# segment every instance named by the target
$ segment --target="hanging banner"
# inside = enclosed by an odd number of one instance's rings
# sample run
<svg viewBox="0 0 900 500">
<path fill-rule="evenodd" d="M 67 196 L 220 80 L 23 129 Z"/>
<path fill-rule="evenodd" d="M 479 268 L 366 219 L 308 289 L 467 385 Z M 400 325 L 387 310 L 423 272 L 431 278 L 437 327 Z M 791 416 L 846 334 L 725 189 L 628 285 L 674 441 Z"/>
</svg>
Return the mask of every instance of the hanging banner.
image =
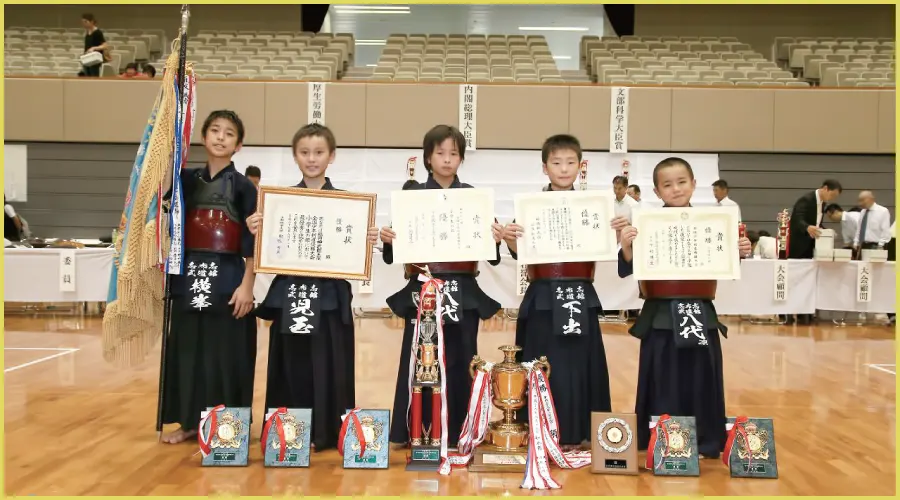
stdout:
<svg viewBox="0 0 900 500">
<path fill-rule="evenodd" d="M 788 287 L 788 278 L 787 265 L 786 261 L 776 261 L 774 265 L 774 301 L 779 302 L 783 302 L 787 301 Z"/>
<path fill-rule="evenodd" d="M 857 274 L 857 286 L 856 288 L 857 302 L 864 303 L 871 302 L 871 296 L 872 292 L 871 285 L 871 276 L 872 272 L 871 267 L 871 263 L 866 261 L 860 261 L 856 264 L 858 265 Z"/>
<path fill-rule="evenodd" d="M 323 82 L 310 82 L 308 92 L 308 116 L 307 123 L 313 123 L 325 125 L 325 91 L 326 84 Z"/>
<path fill-rule="evenodd" d="M 463 84 L 460 87 L 459 110 L 459 128 L 466 138 L 466 151 L 472 151 L 476 150 L 476 140 L 477 136 L 476 132 L 477 110 L 477 85 Z"/>
<path fill-rule="evenodd" d="M 75 249 L 61 249 L 59 256 L 59 288 L 60 292 L 76 292 L 76 287 L 75 282 L 76 276 Z"/>
<path fill-rule="evenodd" d="M 628 153 L 628 126 L 629 104 L 629 87 L 612 87 L 611 92 L 610 133 L 610 138 L 609 153 Z"/>
</svg>

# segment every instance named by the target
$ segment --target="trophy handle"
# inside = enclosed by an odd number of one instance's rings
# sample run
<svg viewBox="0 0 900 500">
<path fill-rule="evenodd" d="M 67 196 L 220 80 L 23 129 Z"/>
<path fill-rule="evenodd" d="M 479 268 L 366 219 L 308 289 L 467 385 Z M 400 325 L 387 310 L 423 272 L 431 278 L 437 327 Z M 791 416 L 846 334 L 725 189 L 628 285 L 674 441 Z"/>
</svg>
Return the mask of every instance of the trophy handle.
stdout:
<svg viewBox="0 0 900 500">
<path fill-rule="evenodd" d="M 469 371 L 470 377 L 474 380 L 476 376 L 475 372 L 482 369 L 485 363 L 483 359 L 476 355 L 470 363 Z"/>
<path fill-rule="evenodd" d="M 540 356 L 539 360 L 535 361 L 533 366 L 535 370 L 536 369 L 544 371 L 547 378 L 549 379 L 551 371 L 551 367 L 549 362 L 545 356 Z"/>
</svg>

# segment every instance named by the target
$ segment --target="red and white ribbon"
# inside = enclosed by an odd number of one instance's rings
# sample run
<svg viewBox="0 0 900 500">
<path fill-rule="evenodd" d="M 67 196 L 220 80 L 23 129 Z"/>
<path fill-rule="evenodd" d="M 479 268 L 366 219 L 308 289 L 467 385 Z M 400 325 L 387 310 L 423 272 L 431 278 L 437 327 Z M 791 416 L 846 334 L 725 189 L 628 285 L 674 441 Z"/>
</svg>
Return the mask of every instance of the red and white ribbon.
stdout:
<svg viewBox="0 0 900 500">
<path fill-rule="evenodd" d="M 360 408 L 357 407 L 349 411 L 348 414 L 342 416 L 342 425 L 339 433 L 338 450 L 341 456 L 344 456 L 344 444 L 347 433 L 349 429 L 349 424 L 352 420 L 355 428 L 358 441 L 360 445 L 360 458 L 363 458 L 367 445 L 365 435 L 360 421 L 358 415 Z"/>
<path fill-rule="evenodd" d="M 439 474 L 448 475 L 452 468 L 465 467 L 470 461 L 476 447 L 482 443 L 486 437 L 491 409 L 492 392 L 491 375 L 492 363 L 487 363 L 478 371 L 473 384 L 466 418 L 464 422 L 458 443 L 458 452 L 449 454 L 446 460 L 442 460 L 439 469 Z"/>
<path fill-rule="evenodd" d="M 745 426 L 749 421 L 748 416 L 738 416 L 728 431 L 727 439 L 722 460 L 725 465 L 730 467 L 731 454 L 737 435 L 739 434 L 743 437 L 746 448 L 749 450 L 749 441 Z M 748 468 L 752 462 L 752 453 L 748 453 Z"/>
<path fill-rule="evenodd" d="M 665 458 L 668 447 L 669 437 L 667 424 L 671 419 L 670 415 L 664 414 L 659 417 L 657 422 L 651 424 L 651 429 L 645 465 L 647 469 L 654 470 L 660 466 L 663 462 L 662 459 L 654 468 L 653 461 L 654 463 L 655 447 L 660 429 L 664 436 L 666 445 L 661 454 L 661 458 Z"/>
<path fill-rule="evenodd" d="M 211 448 L 212 440 L 215 434 L 217 425 L 217 413 L 225 409 L 225 405 L 218 405 L 208 412 L 203 412 L 199 423 L 198 440 L 201 454 L 205 459 L 211 452 Z M 205 425 L 208 420 L 210 424 L 208 430 L 205 429 Z"/>
<path fill-rule="evenodd" d="M 264 425 L 263 436 L 261 443 L 262 453 L 265 458 L 269 433 L 274 424 L 277 433 L 280 445 L 280 449 L 278 461 L 283 462 L 285 458 L 286 450 L 286 446 L 283 422 L 283 416 L 288 414 L 286 407 L 281 407 L 268 416 Z"/>
<path fill-rule="evenodd" d="M 551 477 L 547 455 L 549 454 L 558 467 L 565 469 L 578 469 L 591 464 L 591 453 L 587 451 L 575 452 L 562 452 L 559 443 L 559 435 L 558 420 L 552 395 L 546 375 L 542 370 L 533 368 L 533 363 L 528 363 L 529 370 L 529 444 L 525 476 L 521 487 L 527 489 L 557 489 L 561 486 Z"/>
</svg>

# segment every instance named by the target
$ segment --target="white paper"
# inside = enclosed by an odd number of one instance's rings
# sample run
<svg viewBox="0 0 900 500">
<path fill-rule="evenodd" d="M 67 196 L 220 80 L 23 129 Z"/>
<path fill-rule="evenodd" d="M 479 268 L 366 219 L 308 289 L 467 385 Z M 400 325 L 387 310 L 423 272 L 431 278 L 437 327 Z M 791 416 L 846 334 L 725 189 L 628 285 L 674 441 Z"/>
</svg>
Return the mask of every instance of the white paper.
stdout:
<svg viewBox="0 0 900 500">
<path fill-rule="evenodd" d="M 73 249 L 59 249 L 59 288 L 60 292 L 76 292 L 76 251 Z"/>
<path fill-rule="evenodd" d="M 857 264 L 857 284 L 856 288 L 857 302 L 864 303 L 871 302 L 871 298 L 873 289 L 871 285 L 872 273 L 871 263 L 866 261 L 859 261 Z"/>
<path fill-rule="evenodd" d="M 629 87 L 611 87 L 610 133 L 610 140 L 609 153 L 628 153 L 628 125 L 629 103 Z"/>
<path fill-rule="evenodd" d="M 585 191 L 518 193 L 515 198 L 516 223 L 523 227 L 523 234 L 518 243 L 518 261 L 524 264 L 607 261 L 617 260 L 617 245 L 615 232 L 610 226 L 614 213 L 614 195 L 612 191 Z"/>
<path fill-rule="evenodd" d="M 325 125 L 325 110 L 326 82 L 309 82 L 308 87 L 308 116 L 307 123 L 316 123 L 321 125 Z"/>
<path fill-rule="evenodd" d="M 459 87 L 460 91 L 459 102 L 459 128 L 466 139 L 466 151 L 472 151 L 476 150 L 477 134 L 476 135 L 477 117 L 477 85 L 467 84 L 461 84 Z"/>
<path fill-rule="evenodd" d="M 774 272 L 773 297 L 774 301 L 779 302 L 786 302 L 788 297 L 789 290 L 788 273 L 788 266 L 787 261 L 777 261 L 773 267 Z"/>
<path fill-rule="evenodd" d="M 497 247 L 492 235 L 491 227 L 494 221 L 494 194 L 492 189 L 443 189 L 439 190 L 420 190 L 394 191 L 391 195 L 391 212 L 392 226 L 397 236 L 393 243 L 394 263 L 462 262 L 492 260 L 496 258 Z"/>
<path fill-rule="evenodd" d="M 719 207 L 647 208 L 633 211 L 632 222 L 639 232 L 633 243 L 634 279 L 639 280 L 713 280 L 740 279 L 740 261 L 738 253 L 738 210 L 732 206 Z"/>
<path fill-rule="evenodd" d="M 4 156 L 3 161 L 5 196 L 6 202 L 27 202 L 27 160 L 28 154 L 27 145 L 4 144 Z"/>
</svg>

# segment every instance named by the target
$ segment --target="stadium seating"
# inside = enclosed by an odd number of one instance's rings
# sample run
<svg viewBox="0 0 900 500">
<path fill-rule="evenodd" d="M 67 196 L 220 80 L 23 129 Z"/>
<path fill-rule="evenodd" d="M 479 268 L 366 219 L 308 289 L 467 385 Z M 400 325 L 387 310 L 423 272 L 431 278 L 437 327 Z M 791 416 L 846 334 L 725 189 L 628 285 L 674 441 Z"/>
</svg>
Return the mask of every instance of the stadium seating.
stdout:
<svg viewBox="0 0 900 500">
<path fill-rule="evenodd" d="M 895 87 L 894 68 L 895 61 L 894 40 L 885 38 L 807 38 L 777 37 L 772 46 L 772 56 L 782 68 L 788 69 L 808 82 L 825 87 Z"/>
</svg>

